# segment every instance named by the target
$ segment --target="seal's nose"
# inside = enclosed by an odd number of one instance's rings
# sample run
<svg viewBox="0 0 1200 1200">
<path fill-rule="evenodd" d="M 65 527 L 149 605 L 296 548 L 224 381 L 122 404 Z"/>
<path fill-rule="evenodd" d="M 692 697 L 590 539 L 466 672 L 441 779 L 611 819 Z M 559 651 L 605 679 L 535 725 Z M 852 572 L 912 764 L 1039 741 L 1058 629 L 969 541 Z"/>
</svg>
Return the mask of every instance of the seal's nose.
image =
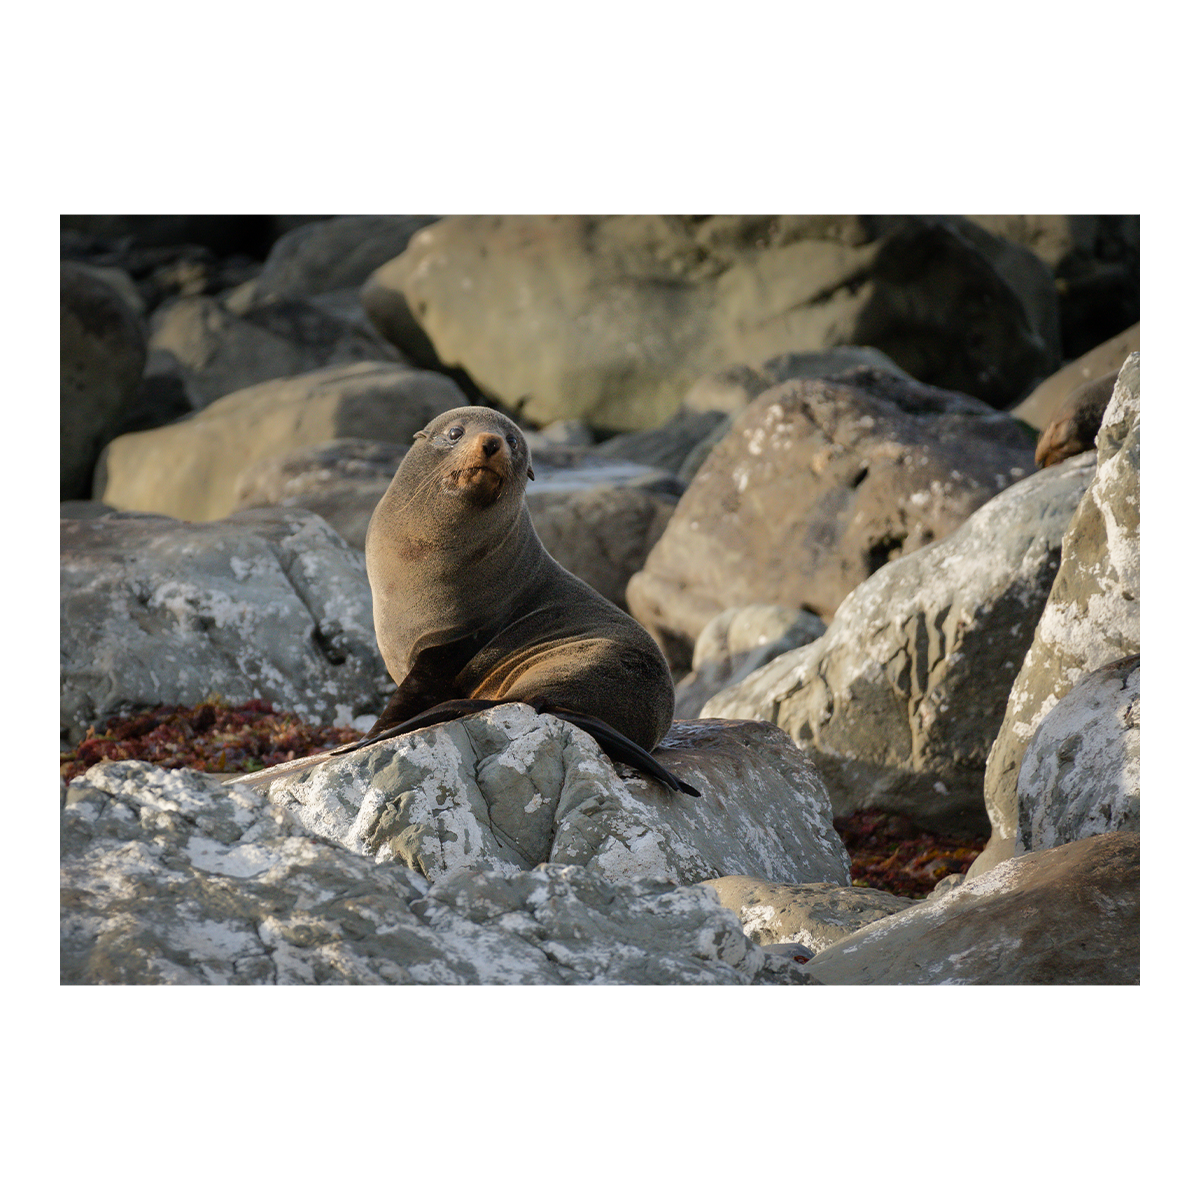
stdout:
<svg viewBox="0 0 1200 1200">
<path fill-rule="evenodd" d="M 490 457 L 497 453 L 501 449 L 503 442 L 501 438 L 495 434 L 481 434 L 479 440 L 479 446 L 485 456 Z"/>
</svg>

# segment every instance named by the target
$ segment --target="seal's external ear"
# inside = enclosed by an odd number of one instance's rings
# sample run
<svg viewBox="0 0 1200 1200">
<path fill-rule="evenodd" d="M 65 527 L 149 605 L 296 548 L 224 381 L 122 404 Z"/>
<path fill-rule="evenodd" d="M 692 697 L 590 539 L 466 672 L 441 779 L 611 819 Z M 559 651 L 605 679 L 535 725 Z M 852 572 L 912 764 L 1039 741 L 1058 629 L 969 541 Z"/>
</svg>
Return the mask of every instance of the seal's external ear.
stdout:
<svg viewBox="0 0 1200 1200">
<path fill-rule="evenodd" d="M 413 436 L 413 441 L 423 440 L 428 437 L 428 432 L 425 430 L 418 430 Z"/>
<path fill-rule="evenodd" d="M 527 475 L 530 480 L 534 480 L 535 476 L 531 466 L 527 468 Z"/>
</svg>

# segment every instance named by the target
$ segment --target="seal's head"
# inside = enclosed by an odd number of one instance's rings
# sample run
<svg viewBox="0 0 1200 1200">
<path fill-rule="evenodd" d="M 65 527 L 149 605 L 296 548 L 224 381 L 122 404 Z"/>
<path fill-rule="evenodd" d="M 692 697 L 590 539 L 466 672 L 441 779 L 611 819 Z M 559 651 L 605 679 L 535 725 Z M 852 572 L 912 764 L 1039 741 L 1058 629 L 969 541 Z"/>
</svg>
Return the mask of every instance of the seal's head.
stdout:
<svg viewBox="0 0 1200 1200">
<path fill-rule="evenodd" d="M 443 413 L 414 435 L 415 446 L 409 454 L 418 455 L 427 468 L 435 458 L 441 460 L 437 476 L 442 492 L 477 507 L 489 507 L 507 492 L 523 493 L 525 477 L 533 478 L 526 441 L 518 426 L 502 414 L 484 407 L 463 407 Z"/>
</svg>

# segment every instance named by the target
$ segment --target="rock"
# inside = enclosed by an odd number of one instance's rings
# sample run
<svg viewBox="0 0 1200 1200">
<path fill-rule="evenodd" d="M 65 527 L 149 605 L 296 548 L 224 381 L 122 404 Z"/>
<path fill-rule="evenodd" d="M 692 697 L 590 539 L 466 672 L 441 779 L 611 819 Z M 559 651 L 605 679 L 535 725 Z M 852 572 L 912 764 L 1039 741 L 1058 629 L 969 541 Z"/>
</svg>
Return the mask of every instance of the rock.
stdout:
<svg viewBox="0 0 1200 1200">
<path fill-rule="evenodd" d="M 1024 400 L 1012 410 L 1012 415 L 1039 430 L 1044 430 L 1071 394 L 1084 385 L 1121 368 L 1130 354 L 1140 349 L 1140 324 L 1136 324 L 1061 368 L 1043 382 Z"/>
<path fill-rule="evenodd" d="M 794 882 L 826 881 L 849 885 L 849 859 L 834 828 L 824 785 L 804 756 L 774 727 L 744 722 L 676 723 L 655 755 L 704 794 L 691 798 L 622 767 L 622 777 L 588 734 L 560 720 L 514 703 L 401 736 L 338 757 L 322 756 L 256 773 L 246 783 L 264 791 L 310 833 L 382 862 L 400 860 L 435 882 L 465 870 L 524 871 L 544 862 L 587 866 L 616 881 L 653 875 L 688 884 L 720 875 L 746 873 Z"/>
<path fill-rule="evenodd" d="M 419 230 L 403 254 L 376 271 L 363 289 L 363 305 L 379 329 L 415 364 L 461 368 L 489 395 L 537 425 L 572 416 L 613 432 L 659 426 L 676 411 L 689 388 L 704 374 L 736 363 L 848 344 L 874 346 L 917 378 L 1001 405 L 1011 402 L 1060 364 L 1057 302 L 1050 272 L 1034 255 L 960 218 L 457 216 Z"/>
<path fill-rule="evenodd" d="M 99 764 L 69 787 L 62 816 L 61 983 L 175 984 L 471 984 L 682 983 L 763 984 L 805 982 L 797 967 L 754 946 L 707 887 L 677 887 L 659 880 L 612 881 L 582 867 L 545 867 L 509 875 L 476 871 L 432 886 L 398 863 L 375 863 L 322 839 L 298 835 L 284 815 L 250 790 L 223 786 L 195 771 L 166 772 L 141 762 Z"/>
<path fill-rule="evenodd" d="M 828 787 L 837 817 L 871 806 L 903 814 L 925 828 L 971 837 L 988 831 L 982 798 L 985 763 L 1000 724 L 1000 715 L 1058 570 L 1062 537 L 1094 473 L 1092 456 L 1081 456 L 1012 485 L 978 510 L 954 534 L 881 568 L 846 598 L 822 638 L 781 656 L 707 703 L 703 716 L 774 721 L 811 754 Z"/>
<path fill-rule="evenodd" d="M 379 713 L 391 687 L 374 640 L 370 592 L 362 562 L 320 518 L 308 513 L 276 509 L 237 514 L 222 522 L 196 526 L 163 517 L 123 513 L 97 519 L 60 522 L 61 728 L 67 744 L 78 743 L 89 726 L 119 713 L 166 704 L 195 705 L 215 694 L 236 705 L 258 697 L 314 723 L 347 725 L 358 715 Z"/>
<path fill-rule="evenodd" d="M 210 296 L 189 296 L 166 303 L 152 317 L 147 374 L 179 376 L 194 409 L 202 409 L 222 397 L 260 383 L 345 364 L 397 361 L 399 356 L 383 341 L 301 299 L 270 301 L 238 315 Z"/>
<path fill-rule="evenodd" d="M 889 357 L 873 347 L 857 346 L 837 346 L 824 351 L 796 352 L 778 355 L 756 365 L 738 364 L 710 373 L 698 380 L 684 396 L 683 411 L 706 412 L 716 410 L 735 417 L 761 393 L 781 383 L 803 378 L 829 378 L 858 367 L 870 367 L 912 382 L 918 382 L 897 366 Z"/>
<path fill-rule="evenodd" d="M 675 507 L 676 498 L 634 486 L 601 486 L 576 491 L 527 489 L 527 503 L 537 535 L 553 558 L 612 602 L 625 609 L 628 580 L 643 567 L 651 549 L 661 536 Z"/>
<path fill-rule="evenodd" d="M 1064 355 L 1073 359 L 1137 320 L 1139 312 L 1140 276 L 1140 218 L 1135 215 L 1037 215 L 973 216 L 968 219 L 995 235 L 1033 251 L 1052 270 L 1058 295 Z"/>
<path fill-rule="evenodd" d="M 799 380 L 761 394 L 738 419 L 695 477 L 643 570 L 631 580 L 628 597 L 631 612 L 667 646 L 682 644 L 687 651 L 706 623 L 724 609 L 762 602 L 809 609 L 828 620 L 848 593 L 882 565 L 955 530 L 979 505 L 1033 468 L 1031 445 L 1017 422 L 966 396 L 907 382 L 861 368 L 832 380 Z"/>
<path fill-rule="evenodd" d="M 146 340 L 139 318 L 113 287 L 82 266 L 64 261 L 60 268 L 60 500 L 88 499 L 92 477 L 98 454 L 137 396 L 146 357 Z"/>
<path fill-rule="evenodd" d="M 1097 468 L 1063 539 L 1062 564 L 1010 695 L 1002 724 L 988 758 L 984 793 L 992 828 L 991 841 L 967 873 L 974 877 L 1014 853 L 1017 828 L 1017 775 L 1028 744 L 1044 717 L 1084 674 L 1140 651 L 1140 354 L 1132 353 L 1122 368 L 1097 441 Z M 1061 470 L 1088 457 L 1081 456 L 1051 470 Z"/>
<path fill-rule="evenodd" d="M 796 885 L 778 884 L 748 876 L 738 875 L 703 881 L 715 890 L 722 904 L 737 915 L 746 936 L 759 945 L 799 944 L 806 948 L 808 957 L 850 936 L 871 923 L 906 909 L 913 904 L 912 900 L 867 887 L 847 887 L 824 883 Z"/>
<path fill-rule="evenodd" d="M 1109 833 L 1010 860 L 948 892 L 944 897 L 920 903 L 872 924 L 817 954 L 804 968 L 811 979 L 823 984 L 1138 984 L 1140 977 L 1140 837 L 1131 833 Z"/>
<path fill-rule="evenodd" d="M 1118 660 L 1083 677 L 1040 723 L 1024 754 L 1017 783 L 1018 825 L 1016 852 L 1036 851 L 1112 831 L 1140 832 L 1140 654 Z"/>
<path fill-rule="evenodd" d="M 707 624 L 696 641 L 691 671 L 676 684 L 675 718 L 681 719 L 697 718 L 707 702 L 719 692 L 740 682 L 761 667 L 788 651 L 813 642 L 826 631 L 825 623 L 814 614 L 773 605 L 752 605 L 726 610 Z"/>
<path fill-rule="evenodd" d="M 1041 468 L 1060 462 L 1073 455 L 1085 452 L 1095 447 L 1096 439 L 1119 372 L 1115 370 L 1073 390 L 1047 424 L 1040 437 L 1035 452 L 1035 460 Z"/>
<path fill-rule="evenodd" d="M 724 428 L 726 422 L 720 413 L 712 412 L 699 413 L 680 410 L 660 428 L 617 435 L 596 448 L 596 454 L 618 460 L 638 462 L 677 476 L 699 445 L 706 442 L 716 428 Z"/>
<path fill-rule="evenodd" d="M 305 298 L 346 289 L 360 289 L 374 270 L 403 252 L 414 232 L 438 219 L 431 216 L 387 216 L 353 215 L 310 222 L 285 233 L 273 244 L 260 274 L 248 287 L 241 303 L 259 304 L 271 300 Z"/>
<path fill-rule="evenodd" d="M 280 506 L 315 512 L 327 521 L 350 546 L 364 551 L 366 532 L 371 516 L 390 483 L 408 447 L 404 445 L 361 438 L 336 438 L 327 442 L 259 460 L 241 470 L 235 485 L 235 510 Z"/>
<path fill-rule="evenodd" d="M 106 447 L 97 468 L 95 496 L 117 508 L 158 512 L 188 520 L 222 519 L 235 509 L 240 474 L 255 462 L 340 438 L 359 438 L 409 444 L 413 435 L 439 413 L 467 402 L 460 390 L 444 376 L 391 364 L 365 362 L 323 369 L 250 387 L 223 398 L 187 419 L 169 426 L 119 437 Z"/>
</svg>

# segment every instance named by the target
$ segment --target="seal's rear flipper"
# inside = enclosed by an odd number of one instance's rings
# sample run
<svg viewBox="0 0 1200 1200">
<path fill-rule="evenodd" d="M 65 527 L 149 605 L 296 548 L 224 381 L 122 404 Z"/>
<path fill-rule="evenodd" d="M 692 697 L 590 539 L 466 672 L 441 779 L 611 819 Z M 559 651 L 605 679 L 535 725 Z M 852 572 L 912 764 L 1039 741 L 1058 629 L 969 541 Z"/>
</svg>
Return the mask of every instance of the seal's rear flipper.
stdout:
<svg viewBox="0 0 1200 1200">
<path fill-rule="evenodd" d="M 666 769 L 644 749 L 598 718 L 556 705 L 539 696 L 522 701 L 538 712 L 557 716 L 591 735 L 612 760 L 626 764 L 666 785 L 670 789 L 699 797 L 701 793 Z M 331 752 L 331 756 L 351 752 L 393 737 L 473 714 L 514 700 L 457 699 L 440 703 L 405 721 L 370 735 L 356 743 L 340 746 Z"/>
<path fill-rule="evenodd" d="M 672 790 L 699 797 L 701 793 L 668 770 L 643 748 L 617 731 L 601 719 L 556 705 L 538 696 L 525 701 L 538 712 L 557 716 L 591 735 L 611 759 L 626 764 L 664 784 Z"/>
</svg>

